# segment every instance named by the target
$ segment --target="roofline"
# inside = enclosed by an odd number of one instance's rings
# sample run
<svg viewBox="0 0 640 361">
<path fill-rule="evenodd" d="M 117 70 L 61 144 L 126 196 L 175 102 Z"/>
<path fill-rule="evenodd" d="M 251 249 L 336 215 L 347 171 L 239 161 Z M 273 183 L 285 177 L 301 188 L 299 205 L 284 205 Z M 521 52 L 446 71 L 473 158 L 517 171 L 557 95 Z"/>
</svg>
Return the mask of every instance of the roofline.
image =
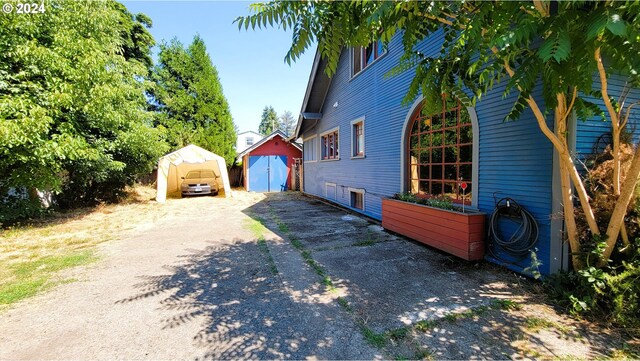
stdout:
<svg viewBox="0 0 640 361">
<path fill-rule="evenodd" d="M 321 55 L 318 48 L 316 48 L 316 52 L 313 63 L 304 97 L 302 106 L 300 111 L 297 125 L 292 137 L 296 139 L 300 137 L 300 130 L 303 119 L 302 115 L 305 111 L 314 82 L 317 72 L 319 64 L 321 59 Z"/>
<path fill-rule="evenodd" d="M 263 135 L 259 133 L 254 131 L 245 131 L 243 132 L 237 133 L 237 135 L 241 135 L 247 133 L 254 133 L 252 134 Z"/>
<path fill-rule="evenodd" d="M 277 130 L 273 132 L 270 135 L 266 136 L 259 141 L 255 143 L 250 147 L 246 149 L 242 152 L 238 154 L 240 158 L 249 153 L 256 148 L 262 145 L 272 139 L 277 135 L 278 135 L 284 140 L 295 146 L 298 149 L 302 151 L 302 149 L 297 143 L 293 142 L 291 142 L 284 132 L 280 131 L 282 130 Z"/>
</svg>

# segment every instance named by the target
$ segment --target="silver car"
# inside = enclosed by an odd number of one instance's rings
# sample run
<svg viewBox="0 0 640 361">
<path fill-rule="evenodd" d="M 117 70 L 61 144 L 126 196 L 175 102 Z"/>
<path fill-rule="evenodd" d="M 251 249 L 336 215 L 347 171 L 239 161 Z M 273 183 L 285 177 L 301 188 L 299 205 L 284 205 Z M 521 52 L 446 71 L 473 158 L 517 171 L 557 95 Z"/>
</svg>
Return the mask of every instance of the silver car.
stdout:
<svg viewBox="0 0 640 361">
<path fill-rule="evenodd" d="M 211 194 L 217 195 L 219 190 L 217 182 L 218 177 L 213 170 L 207 169 L 201 169 L 199 170 L 194 170 L 190 171 L 182 178 L 181 191 L 183 196 Z"/>
</svg>

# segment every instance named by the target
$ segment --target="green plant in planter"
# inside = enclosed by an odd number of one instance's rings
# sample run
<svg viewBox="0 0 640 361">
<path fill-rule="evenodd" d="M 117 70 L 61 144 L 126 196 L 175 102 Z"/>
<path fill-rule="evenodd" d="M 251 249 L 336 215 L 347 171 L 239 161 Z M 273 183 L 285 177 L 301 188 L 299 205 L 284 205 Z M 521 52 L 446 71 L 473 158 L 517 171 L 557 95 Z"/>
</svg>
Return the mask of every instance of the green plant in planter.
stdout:
<svg viewBox="0 0 640 361">
<path fill-rule="evenodd" d="M 441 209 L 450 210 L 460 211 L 460 208 L 454 205 L 451 198 L 445 196 L 441 196 L 432 198 L 419 198 L 414 194 L 410 193 L 407 192 L 403 193 L 397 193 L 391 198 L 398 200 L 406 202 L 415 203 Z"/>
<path fill-rule="evenodd" d="M 415 194 L 405 192 L 403 193 L 397 193 L 391 198 L 398 200 L 406 202 L 414 203 L 418 203 L 418 199 Z"/>
<path fill-rule="evenodd" d="M 427 202 L 426 204 L 432 207 L 448 210 L 459 210 L 459 207 L 454 206 L 452 201 L 451 198 L 447 197 L 438 197 L 436 198 L 430 198 L 426 200 Z"/>
</svg>

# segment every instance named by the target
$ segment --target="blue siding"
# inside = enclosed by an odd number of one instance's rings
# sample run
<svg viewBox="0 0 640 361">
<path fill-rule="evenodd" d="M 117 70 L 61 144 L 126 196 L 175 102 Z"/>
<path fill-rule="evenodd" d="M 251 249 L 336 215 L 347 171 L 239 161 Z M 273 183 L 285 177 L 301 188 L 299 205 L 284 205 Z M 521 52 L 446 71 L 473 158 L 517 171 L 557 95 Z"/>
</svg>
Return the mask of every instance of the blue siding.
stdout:
<svg viewBox="0 0 640 361">
<path fill-rule="evenodd" d="M 548 274 L 551 254 L 552 175 L 553 167 L 553 149 L 551 144 L 539 129 L 537 122 L 531 110 L 526 110 L 518 121 L 507 122 L 503 121 L 516 99 L 516 93 L 504 99 L 501 90 L 489 93 L 477 106 L 476 110 L 478 118 L 480 135 L 478 208 L 489 214 L 493 211 L 496 201 L 504 197 L 513 198 L 536 218 L 540 233 L 537 245 L 537 254 L 542 263 L 540 273 Z M 506 261 L 507 265 L 515 263 L 509 267 L 518 271 L 531 265 L 529 257 L 519 261 L 501 252 L 489 256 Z M 533 96 L 541 103 L 541 97 L 539 93 Z M 552 127 L 552 119 L 547 122 Z"/>
<path fill-rule="evenodd" d="M 388 52 L 355 77 L 350 80 L 349 51 L 343 51 L 339 64 L 337 73 L 334 77 L 322 110 L 323 118 L 315 128 L 302 136 L 306 138 L 315 134 L 319 135 L 338 126 L 340 130 L 339 137 L 340 161 L 321 161 L 305 163 L 305 192 L 324 197 L 326 181 L 337 185 L 336 201 L 345 206 L 350 206 L 349 187 L 365 190 L 364 201 L 365 205 L 364 214 L 377 219 L 381 219 L 381 199 L 400 191 L 400 145 L 404 120 L 410 107 L 400 105 L 413 74 L 410 72 L 384 80 L 383 75 L 398 63 L 402 48 L 400 38 L 395 38 L 389 46 Z M 351 121 L 364 116 L 365 148 L 365 159 L 351 159 Z M 424 44 L 425 49 L 432 43 L 439 43 L 442 39 L 435 38 Z M 339 105 L 334 108 L 336 101 Z"/>
<path fill-rule="evenodd" d="M 594 153 L 594 147 L 597 142 L 599 137 L 603 134 L 611 132 L 611 123 L 608 117 L 605 106 L 602 100 L 589 97 L 582 97 L 596 104 L 606 113 L 607 120 L 605 121 L 598 117 L 593 117 L 586 120 L 578 120 L 576 127 L 577 131 L 576 138 L 576 152 L 578 160 L 583 160 Z M 632 111 L 626 130 L 633 135 L 634 144 L 640 139 L 640 106 L 636 106 Z M 617 100 L 625 87 L 625 82 L 624 77 L 617 75 L 611 75 L 608 81 L 608 94 Z M 640 89 L 632 89 L 629 93 L 625 104 L 628 105 L 634 102 L 640 101 Z M 594 76 L 594 87 L 599 90 L 600 82 L 598 77 Z"/>
</svg>

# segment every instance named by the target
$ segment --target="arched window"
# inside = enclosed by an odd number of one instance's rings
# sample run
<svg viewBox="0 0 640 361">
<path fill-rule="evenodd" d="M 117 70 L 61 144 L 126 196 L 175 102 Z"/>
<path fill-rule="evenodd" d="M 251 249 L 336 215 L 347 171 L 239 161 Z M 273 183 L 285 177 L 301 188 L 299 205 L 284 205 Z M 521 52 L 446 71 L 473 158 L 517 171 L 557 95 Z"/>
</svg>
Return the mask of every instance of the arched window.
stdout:
<svg viewBox="0 0 640 361">
<path fill-rule="evenodd" d="M 465 107 L 453 97 L 443 96 L 441 107 L 427 107 L 424 102 L 418 107 L 412 116 L 409 130 L 407 170 L 409 183 L 408 188 L 410 192 L 424 197 L 439 196 L 446 196 L 459 203 L 471 204 L 473 190 L 472 186 L 473 134 L 472 121 Z M 460 186 L 462 182 L 466 183 L 467 187 L 464 193 Z M 426 109 L 441 108 L 436 111 Z"/>
</svg>

